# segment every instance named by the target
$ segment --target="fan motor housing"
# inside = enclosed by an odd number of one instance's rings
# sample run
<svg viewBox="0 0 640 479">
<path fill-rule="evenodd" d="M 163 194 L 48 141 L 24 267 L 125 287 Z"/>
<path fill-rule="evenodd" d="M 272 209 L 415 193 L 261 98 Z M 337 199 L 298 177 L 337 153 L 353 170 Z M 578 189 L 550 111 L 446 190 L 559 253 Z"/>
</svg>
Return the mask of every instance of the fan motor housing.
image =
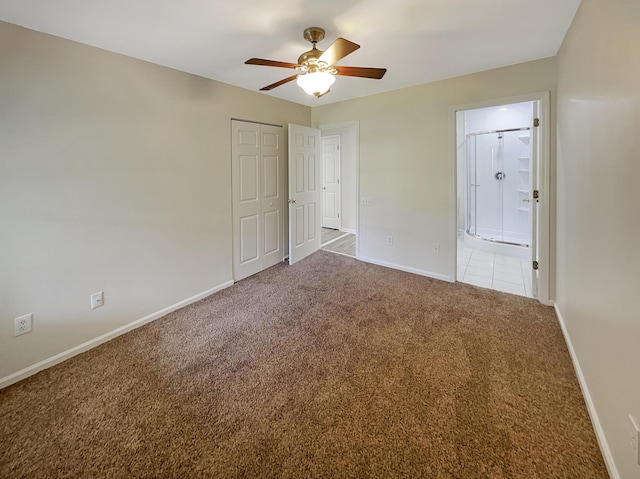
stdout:
<svg viewBox="0 0 640 479">
<path fill-rule="evenodd" d="M 297 61 L 299 65 L 303 65 L 308 66 L 316 64 L 318 59 L 322 54 L 323 52 L 319 50 L 314 47 L 313 49 L 309 51 L 304 53 L 299 57 Z"/>
<path fill-rule="evenodd" d="M 302 54 L 298 59 L 298 64 L 301 65 L 309 66 L 317 64 L 317 59 L 324 53 L 316 48 L 316 43 L 325 38 L 325 30 L 319 27 L 309 27 L 304 30 L 303 37 L 308 41 L 312 43 L 313 47 L 312 49 Z"/>
<path fill-rule="evenodd" d="M 303 33 L 303 37 L 308 41 L 314 44 L 324 39 L 325 35 L 325 30 L 319 27 L 310 27 L 305 29 Z"/>
</svg>

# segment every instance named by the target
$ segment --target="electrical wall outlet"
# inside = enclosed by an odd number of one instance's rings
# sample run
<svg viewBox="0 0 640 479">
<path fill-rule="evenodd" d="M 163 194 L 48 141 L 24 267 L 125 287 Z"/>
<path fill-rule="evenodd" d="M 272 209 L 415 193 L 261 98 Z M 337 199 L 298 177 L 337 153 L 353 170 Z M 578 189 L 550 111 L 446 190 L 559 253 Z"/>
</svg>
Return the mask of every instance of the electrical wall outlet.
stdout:
<svg viewBox="0 0 640 479">
<path fill-rule="evenodd" d="M 630 445 L 633 452 L 638 465 L 640 465 L 640 426 L 637 420 L 630 414 L 628 417 L 629 421 L 628 426 L 629 431 Z"/>
<path fill-rule="evenodd" d="M 440 254 L 440 244 L 438 243 L 433 243 L 433 248 L 432 250 L 433 254 L 438 255 Z"/>
<path fill-rule="evenodd" d="M 91 298 L 91 309 L 95 309 L 104 305 L 104 296 L 102 291 L 101 291 L 91 295 L 90 300 Z"/>
<path fill-rule="evenodd" d="M 19 336 L 28 333 L 32 332 L 32 324 L 33 316 L 31 313 L 14 319 L 14 336 Z"/>
<path fill-rule="evenodd" d="M 387 236 L 387 244 L 391 246 L 393 245 L 393 236 Z"/>
</svg>

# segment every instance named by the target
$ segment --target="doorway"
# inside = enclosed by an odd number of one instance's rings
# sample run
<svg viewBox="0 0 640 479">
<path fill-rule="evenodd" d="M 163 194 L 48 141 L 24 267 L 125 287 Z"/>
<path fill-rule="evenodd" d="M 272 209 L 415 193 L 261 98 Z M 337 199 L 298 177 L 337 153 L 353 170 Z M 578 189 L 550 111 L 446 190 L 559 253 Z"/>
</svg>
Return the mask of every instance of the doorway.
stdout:
<svg viewBox="0 0 640 479">
<path fill-rule="evenodd" d="M 539 128 L 546 122 L 548 107 L 548 94 L 540 94 L 531 97 L 497 101 L 492 104 L 474 105 L 459 108 L 455 110 L 457 165 L 456 280 L 469 284 L 548 301 L 548 202 L 541 203 L 541 191 L 548 192 L 548 184 L 545 149 L 548 128 Z M 544 263 L 544 275 L 539 274 Z"/>
<path fill-rule="evenodd" d="M 358 258 L 358 204 L 357 197 L 358 143 L 359 125 L 357 121 L 326 125 L 320 125 L 322 143 L 323 209 L 322 249 L 336 253 Z"/>
</svg>

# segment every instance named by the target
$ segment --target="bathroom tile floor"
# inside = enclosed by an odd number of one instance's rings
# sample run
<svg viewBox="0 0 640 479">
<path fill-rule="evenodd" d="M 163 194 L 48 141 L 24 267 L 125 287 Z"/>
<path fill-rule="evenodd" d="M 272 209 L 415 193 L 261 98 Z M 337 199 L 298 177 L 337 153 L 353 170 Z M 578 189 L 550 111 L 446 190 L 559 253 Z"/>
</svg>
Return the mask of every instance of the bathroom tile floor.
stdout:
<svg viewBox="0 0 640 479">
<path fill-rule="evenodd" d="M 499 254 L 487 253 L 472 248 L 464 244 L 459 239 L 457 255 L 457 280 L 465 283 L 509 293 L 528 297 L 532 297 L 531 280 L 531 261 L 527 258 L 521 258 Z"/>
</svg>

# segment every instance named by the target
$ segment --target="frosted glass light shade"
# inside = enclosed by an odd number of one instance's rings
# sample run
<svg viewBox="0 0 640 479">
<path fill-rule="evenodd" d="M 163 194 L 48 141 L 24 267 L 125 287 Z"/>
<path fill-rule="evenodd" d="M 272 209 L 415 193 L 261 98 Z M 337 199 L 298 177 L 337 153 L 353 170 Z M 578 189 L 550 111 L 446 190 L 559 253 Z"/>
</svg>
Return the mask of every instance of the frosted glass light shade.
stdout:
<svg viewBox="0 0 640 479">
<path fill-rule="evenodd" d="M 333 74 L 326 72 L 315 72 L 313 73 L 308 73 L 303 75 L 299 75 L 297 79 L 297 83 L 307 94 L 317 96 L 321 95 L 327 92 L 331 86 L 335 81 L 335 77 Z"/>
</svg>

